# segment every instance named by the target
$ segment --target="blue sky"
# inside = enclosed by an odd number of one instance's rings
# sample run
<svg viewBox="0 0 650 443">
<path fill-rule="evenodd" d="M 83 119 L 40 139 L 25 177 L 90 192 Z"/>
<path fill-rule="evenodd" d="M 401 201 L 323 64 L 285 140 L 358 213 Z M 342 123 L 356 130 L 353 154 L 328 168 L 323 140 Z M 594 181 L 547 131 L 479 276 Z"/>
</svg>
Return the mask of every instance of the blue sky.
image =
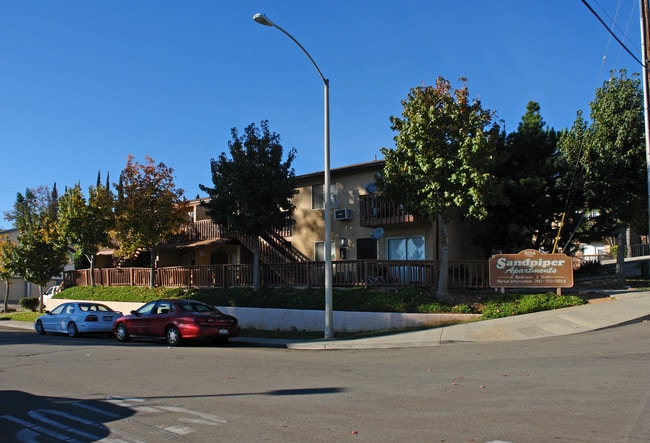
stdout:
<svg viewBox="0 0 650 443">
<path fill-rule="evenodd" d="M 611 69 L 627 68 L 628 73 L 641 71 L 640 65 L 618 45 L 580 0 L 523 1 L 519 0 L 342 0 L 331 1 L 283 0 L 196 0 L 188 1 L 150 0 L 0 0 L 0 213 L 11 210 L 18 191 L 56 183 L 60 192 L 80 181 L 83 190 L 95 183 L 98 171 L 116 181 L 129 153 L 142 163 L 146 155 L 173 168 L 177 184 L 190 199 L 200 193 L 198 184 L 211 185 L 210 160 L 228 149 L 231 128 L 269 120 L 270 129 L 280 135 L 284 149 L 297 148 L 294 170 L 299 175 L 323 170 L 323 85 L 311 63 L 294 43 L 276 29 L 256 24 L 251 17 L 260 11 L 293 35 L 310 53 L 330 83 L 332 168 L 380 158 L 380 147 L 395 147 L 388 117 L 401 113 L 401 101 L 412 87 L 433 83 L 441 75 L 459 87 L 458 77 L 467 77 L 471 97 L 479 97 L 484 107 L 495 111 L 510 133 L 515 130 L 529 100 L 537 101 L 548 126 L 560 130 L 571 126 L 579 109 L 588 112 L 589 103 Z M 591 5 L 640 59 L 638 0 L 588 0 Z M 10 228 L 10 223 L 0 218 L 0 228 Z"/>
</svg>

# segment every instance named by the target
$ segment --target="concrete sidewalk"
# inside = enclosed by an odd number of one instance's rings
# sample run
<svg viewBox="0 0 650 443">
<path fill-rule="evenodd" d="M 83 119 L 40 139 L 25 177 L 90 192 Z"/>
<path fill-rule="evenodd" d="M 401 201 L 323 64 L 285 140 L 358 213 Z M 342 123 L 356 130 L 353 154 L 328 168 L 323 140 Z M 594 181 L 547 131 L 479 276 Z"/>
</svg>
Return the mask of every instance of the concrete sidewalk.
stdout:
<svg viewBox="0 0 650 443">
<path fill-rule="evenodd" d="M 650 291 L 603 291 L 611 297 L 607 301 L 562 309 L 442 327 L 427 330 L 354 340 L 324 340 L 294 343 L 287 343 L 286 347 L 292 349 L 360 349 L 383 348 L 428 347 L 467 342 L 486 342 L 522 340 L 573 334 L 606 328 L 650 317 Z"/>
<path fill-rule="evenodd" d="M 601 329 L 650 318 L 650 291 L 598 291 L 610 295 L 608 300 L 592 304 L 522 315 L 442 327 L 425 330 L 369 338 L 349 340 L 316 340 L 308 341 L 243 337 L 232 338 L 230 342 L 255 346 L 274 347 L 302 350 L 368 349 L 379 348 L 428 347 L 468 342 L 487 342 L 521 340 L 573 334 Z M 32 323 L 13 321 L 1 321 L 0 325 L 33 330 Z"/>
</svg>

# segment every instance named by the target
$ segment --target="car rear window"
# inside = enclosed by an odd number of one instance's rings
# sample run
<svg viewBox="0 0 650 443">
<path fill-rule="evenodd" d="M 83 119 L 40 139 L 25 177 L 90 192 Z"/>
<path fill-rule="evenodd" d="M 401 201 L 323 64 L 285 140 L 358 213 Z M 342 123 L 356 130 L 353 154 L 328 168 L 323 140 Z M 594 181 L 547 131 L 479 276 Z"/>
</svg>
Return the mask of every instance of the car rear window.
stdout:
<svg viewBox="0 0 650 443">
<path fill-rule="evenodd" d="M 182 308 L 187 311 L 190 312 L 213 312 L 214 310 L 213 308 L 208 305 L 202 303 L 190 302 L 182 302 L 184 303 L 180 303 Z"/>
<path fill-rule="evenodd" d="M 109 312 L 110 310 L 107 306 L 99 304 L 79 304 L 79 306 L 80 310 L 84 312 L 91 311 L 96 311 Z"/>
</svg>

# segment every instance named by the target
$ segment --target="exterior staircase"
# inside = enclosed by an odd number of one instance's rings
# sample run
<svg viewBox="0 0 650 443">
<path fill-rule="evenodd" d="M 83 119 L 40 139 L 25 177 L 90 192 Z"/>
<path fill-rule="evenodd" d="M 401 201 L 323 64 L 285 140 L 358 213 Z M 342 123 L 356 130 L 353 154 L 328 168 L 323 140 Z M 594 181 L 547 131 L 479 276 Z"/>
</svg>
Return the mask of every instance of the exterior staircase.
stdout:
<svg viewBox="0 0 650 443">
<path fill-rule="evenodd" d="M 248 249 L 254 252 L 256 241 L 259 246 L 260 256 L 260 261 L 263 265 L 284 264 L 307 262 L 309 258 L 291 246 L 290 242 L 274 230 L 268 230 L 258 237 L 243 234 L 236 231 L 227 229 L 207 219 L 198 221 L 186 226 L 180 234 L 171 239 L 168 243 L 195 242 L 214 239 L 235 239 Z M 285 282 L 290 285 L 293 280 L 291 267 L 283 266 L 272 266 L 268 268 Z"/>
</svg>

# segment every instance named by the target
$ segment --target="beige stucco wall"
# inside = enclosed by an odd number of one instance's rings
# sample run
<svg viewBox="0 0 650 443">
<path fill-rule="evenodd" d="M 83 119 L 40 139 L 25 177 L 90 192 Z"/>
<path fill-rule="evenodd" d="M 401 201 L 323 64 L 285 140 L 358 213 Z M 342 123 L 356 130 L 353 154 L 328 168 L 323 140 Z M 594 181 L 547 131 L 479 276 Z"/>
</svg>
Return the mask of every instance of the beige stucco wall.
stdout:
<svg viewBox="0 0 650 443">
<path fill-rule="evenodd" d="M 346 238 L 347 259 L 356 259 L 356 238 L 369 238 L 373 229 L 359 226 L 359 195 L 367 194 L 366 185 L 374 182 L 374 176 L 380 169 L 365 169 L 347 174 L 331 174 L 331 186 L 336 189 L 332 211 L 339 209 L 351 209 L 353 214 L 352 220 L 343 221 L 335 220 L 332 212 L 332 234 L 331 238 L 334 244 L 335 259 L 340 259 L 339 247 L 341 238 Z M 324 222 L 322 209 L 311 209 L 312 186 L 324 183 L 322 175 L 302 180 L 298 189 L 299 193 L 294 197 L 294 204 L 296 208 L 294 215 L 296 222 L 293 229 L 292 245 L 313 260 L 315 255 L 315 243 L 324 241 Z"/>
</svg>

